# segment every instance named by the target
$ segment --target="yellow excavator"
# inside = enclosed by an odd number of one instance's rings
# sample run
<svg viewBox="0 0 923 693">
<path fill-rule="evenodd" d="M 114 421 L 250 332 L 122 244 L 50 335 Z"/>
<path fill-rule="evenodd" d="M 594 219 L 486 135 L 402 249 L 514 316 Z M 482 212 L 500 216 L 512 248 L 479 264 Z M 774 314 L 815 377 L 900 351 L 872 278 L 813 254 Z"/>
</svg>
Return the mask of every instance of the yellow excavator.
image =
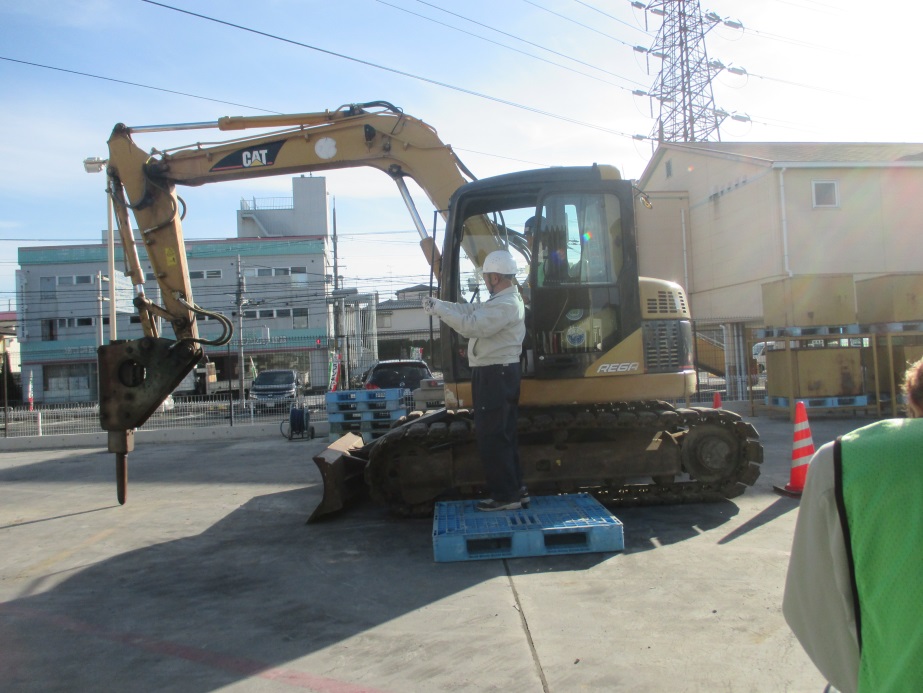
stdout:
<svg viewBox="0 0 923 693">
<path fill-rule="evenodd" d="M 228 343 L 233 327 L 226 317 L 195 304 L 189 280 L 181 222 L 185 209 L 174 187 L 275 175 L 366 166 L 380 169 L 396 182 L 420 235 L 422 249 L 438 281 L 439 298 L 450 301 L 479 301 L 477 280 L 485 255 L 501 247 L 511 251 L 523 270 L 522 291 L 528 305 L 519 428 L 523 477 L 533 495 L 588 491 L 607 504 L 652 504 L 715 500 L 737 496 L 757 480 L 763 453 L 756 430 L 732 411 L 668 404 L 687 400 L 696 387 L 691 320 L 685 293 L 676 283 L 639 276 L 634 211 L 637 190 L 611 166 L 559 167 L 519 172 L 477 180 L 430 126 L 381 101 L 298 115 L 223 118 L 213 123 L 135 127 L 116 125 L 109 140 L 108 181 L 144 336 L 99 347 L 100 419 L 116 458 L 118 497 L 124 503 L 127 486 L 127 455 L 133 448 L 133 433 L 202 357 L 204 346 Z M 367 493 L 398 515 L 427 514 L 437 500 L 478 496 L 484 492 L 484 481 L 473 440 L 470 376 L 463 339 L 443 325 L 441 339 L 446 408 L 409 414 L 383 436 L 365 445 L 358 436 L 346 435 L 315 459 L 324 481 L 324 495 L 311 520 L 341 509 L 355 496 Z M 132 141 L 133 133 L 196 128 L 273 129 L 266 133 L 148 153 Z M 404 182 L 413 179 L 447 221 L 442 253 L 427 232 Z M 136 243 L 143 244 L 160 290 L 162 306 L 146 297 Z M 198 334 L 198 321 L 208 315 L 223 325 L 222 334 L 208 340 Z M 158 335 L 155 317 L 169 321 L 175 338 Z M 128 210 L 136 217 L 137 239 L 133 234 Z"/>
</svg>

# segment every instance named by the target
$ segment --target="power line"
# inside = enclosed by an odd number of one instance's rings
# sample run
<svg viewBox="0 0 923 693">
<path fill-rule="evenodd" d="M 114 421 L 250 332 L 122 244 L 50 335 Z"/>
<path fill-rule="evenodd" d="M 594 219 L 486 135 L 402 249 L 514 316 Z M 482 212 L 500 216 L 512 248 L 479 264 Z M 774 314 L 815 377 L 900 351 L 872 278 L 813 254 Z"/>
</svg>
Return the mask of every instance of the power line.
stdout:
<svg viewBox="0 0 923 693">
<path fill-rule="evenodd" d="M 543 11 L 553 15 L 593 32 L 603 36 L 618 43 L 631 48 L 632 44 L 629 43 L 595 28 L 580 22 L 557 12 L 544 7 L 531 0 L 521 0 L 524 2 Z"/>
<path fill-rule="evenodd" d="M 245 108 L 271 114 L 281 114 L 280 112 L 218 99 L 188 93 L 119 79 L 92 74 L 75 70 L 42 64 L 16 59 L 0 55 L 0 60 L 22 64 L 45 69 L 68 73 L 80 76 L 138 87 L 202 100 Z"/>
<path fill-rule="evenodd" d="M 447 83 L 332 51 L 227 21 L 150 0 L 143 0 L 143 2 L 250 33 L 336 57 L 445 88 L 529 112 L 622 137 L 631 138 L 637 137 L 624 132 L 553 113 L 498 97 Z"/>
<path fill-rule="evenodd" d="M 841 96 L 850 96 L 843 92 L 810 85 L 805 83 L 792 81 L 758 74 L 749 71 L 745 68 L 741 67 L 724 66 L 724 64 L 717 60 L 712 60 L 710 64 L 714 68 L 728 72 L 732 74 L 747 77 L 752 77 L 763 80 L 772 81 L 815 91 L 823 92 Z"/>
<path fill-rule="evenodd" d="M 407 13 L 425 20 L 478 39 L 548 64 L 621 89 L 630 91 L 630 89 L 601 78 L 575 69 L 499 42 L 464 30 L 407 9 L 392 4 L 383 0 L 375 0 L 379 3 L 400 11 Z M 633 81 L 626 78 L 615 75 L 626 81 Z M 523 42 L 532 43 L 519 38 L 513 37 Z M 537 46 L 545 50 L 550 50 L 545 47 Z M 577 60 L 564 55 L 570 60 Z M 600 68 L 593 66 L 596 70 Z M 499 31 L 488 27 L 495 31 Z"/>
<path fill-rule="evenodd" d="M 647 35 L 647 32 L 632 24 L 605 12 L 600 9 L 580 0 L 575 0 L 573 1 L 610 19 Z"/>
<path fill-rule="evenodd" d="M 592 64 L 567 55 L 551 49 L 538 43 L 527 40 L 496 28 L 469 18 L 462 15 L 437 6 L 423 0 L 415 0 L 419 3 L 469 22 L 526 44 L 600 71 L 619 78 L 637 85 L 641 85 L 642 83 L 626 78 Z"/>
</svg>

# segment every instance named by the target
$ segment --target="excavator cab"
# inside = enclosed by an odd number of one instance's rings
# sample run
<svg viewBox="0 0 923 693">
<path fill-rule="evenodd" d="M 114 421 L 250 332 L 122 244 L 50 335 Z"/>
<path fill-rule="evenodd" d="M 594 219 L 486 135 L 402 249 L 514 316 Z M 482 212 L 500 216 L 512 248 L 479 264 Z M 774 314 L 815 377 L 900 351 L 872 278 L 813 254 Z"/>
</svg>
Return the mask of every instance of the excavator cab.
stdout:
<svg viewBox="0 0 923 693">
<path fill-rule="evenodd" d="M 641 326 L 630 182 L 619 180 L 607 167 L 573 168 L 550 169 L 498 177 L 481 186 L 481 182 L 470 183 L 457 193 L 449 220 L 450 228 L 444 253 L 441 295 L 446 301 L 485 300 L 480 294 L 465 293 L 471 278 L 479 276 L 478 260 L 497 247 L 509 249 L 522 271 L 517 276 L 527 307 L 527 335 L 524 345 L 524 378 L 537 380 L 582 379 L 588 367 Z M 465 340 L 443 325 L 442 339 L 447 387 L 455 390 L 457 406 L 470 405 L 469 372 L 465 355 Z M 547 396 L 553 404 L 553 384 L 547 383 Z"/>
</svg>

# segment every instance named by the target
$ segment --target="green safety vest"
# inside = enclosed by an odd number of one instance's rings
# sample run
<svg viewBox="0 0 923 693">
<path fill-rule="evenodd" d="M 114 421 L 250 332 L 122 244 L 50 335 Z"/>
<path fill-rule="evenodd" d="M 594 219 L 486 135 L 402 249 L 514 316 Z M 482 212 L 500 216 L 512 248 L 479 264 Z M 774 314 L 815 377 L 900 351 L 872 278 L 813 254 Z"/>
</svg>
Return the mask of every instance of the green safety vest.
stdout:
<svg viewBox="0 0 923 693">
<path fill-rule="evenodd" d="M 852 584 L 860 653 L 858 692 L 869 693 L 923 691 L 923 419 L 897 419 L 883 421 L 861 428 L 838 439 L 834 450 L 835 492 L 844 534 Z"/>
</svg>

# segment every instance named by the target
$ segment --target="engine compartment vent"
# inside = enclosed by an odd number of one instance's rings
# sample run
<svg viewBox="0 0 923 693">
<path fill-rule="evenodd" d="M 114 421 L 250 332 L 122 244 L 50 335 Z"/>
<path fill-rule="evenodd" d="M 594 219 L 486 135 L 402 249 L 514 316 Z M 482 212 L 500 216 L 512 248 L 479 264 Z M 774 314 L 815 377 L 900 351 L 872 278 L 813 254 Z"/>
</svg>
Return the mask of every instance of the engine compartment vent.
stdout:
<svg viewBox="0 0 923 693">
<path fill-rule="evenodd" d="M 674 372 L 682 370 L 686 360 L 684 357 L 685 349 L 683 334 L 680 321 L 674 320 L 656 320 L 644 322 L 643 334 L 645 361 L 647 372 L 651 373 L 664 372 Z"/>
<path fill-rule="evenodd" d="M 649 297 L 647 300 L 647 312 L 650 314 L 662 314 L 688 316 L 688 311 L 683 293 L 659 290 L 656 297 Z"/>
</svg>

